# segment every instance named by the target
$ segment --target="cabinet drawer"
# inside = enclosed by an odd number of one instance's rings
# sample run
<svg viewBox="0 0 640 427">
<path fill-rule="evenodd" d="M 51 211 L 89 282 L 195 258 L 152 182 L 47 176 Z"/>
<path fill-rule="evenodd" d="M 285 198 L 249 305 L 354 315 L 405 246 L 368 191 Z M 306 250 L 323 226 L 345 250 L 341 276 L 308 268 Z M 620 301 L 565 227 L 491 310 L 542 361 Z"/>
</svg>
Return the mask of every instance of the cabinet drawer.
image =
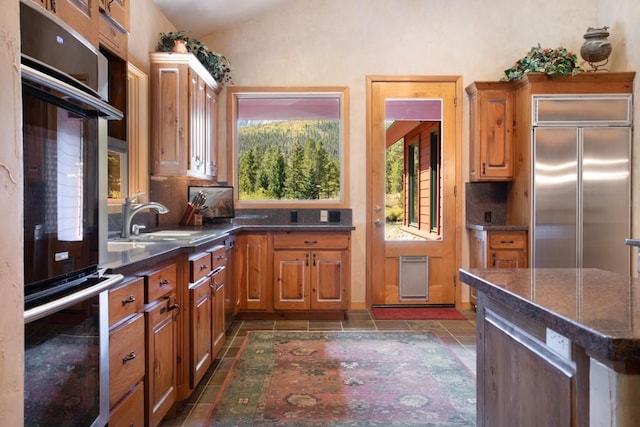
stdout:
<svg viewBox="0 0 640 427">
<path fill-rule="evenodd" d="M 189 261 L 190 269 L 190 282 L 195 283 L 210 273 L 212 269 L 211 260 L 211 254 L 208 252 L 204 252 L 206 253 L 197 254 L 192 257 Z"/>
<path fill-rule="evenodd" d="M 144 427 L 144 384 L 142 383 L 137 384 L 130 394 L 116 407 L 113 410 L 110 415 L 109 426 Z"/>
<path fill-rule="evenodd" d="M 348 249 L 351 236 L 341 233 L 306 233 L 300 232 L 298 233 L 289 233 L 275 234 L 273 238 L 274 249 L 334 249 Z"/>
<path fill-rule="evenodd" d="M 146 298 L 145 302 L 148 303 L 166 294 L 175 290 L 177 281 L 176 266 L 175 264 L 171 264 L 146 276 Z"/>
<path fill-rule="evenodd" d="M 121 326 L 115 329 L 110 333 L 109 340 L 109 361 L 110 365 L 109 374 L 110 388 L 109 393 L 111 406 L 118 402 L 132 387 L 136 383 L 140 381 L 144 376 L 145 370 L 145 345 L 144 334 L 145 330 L 144 315 L 141 313 Z"/>
<path fill-rule="evenodd" d="M 525 237 L 524 233 L 491 233 L 489 237 L 489 244 L 491 249 L 515 249 L 513 248 L 522 249 L 525 247 Z"/>
<path fill-rule="evenodd" d="M 144 294 L 144 280 L 139 278 L 109 291 L 109 325 L 112 326 L 131 316 L 142 309 Z"/>
<path fill-rule="evenodd" d="M 212 261 L 212 270 L 214 271 L 226 265 L 226 251 L 225 246 L 222 245 L 214 247 L 211 251 Z"/>
</svg>

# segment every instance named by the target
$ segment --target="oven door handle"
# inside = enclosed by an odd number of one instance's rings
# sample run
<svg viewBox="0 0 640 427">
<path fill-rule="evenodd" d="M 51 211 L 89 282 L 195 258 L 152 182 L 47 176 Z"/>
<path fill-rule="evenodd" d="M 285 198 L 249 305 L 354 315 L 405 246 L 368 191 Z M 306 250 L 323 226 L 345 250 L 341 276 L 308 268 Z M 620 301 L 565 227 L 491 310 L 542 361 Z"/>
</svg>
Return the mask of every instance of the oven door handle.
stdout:
<svg viewBox="0 0 640 427">
<path fill-rule="evenodd" d="M 79 89 L 69 84 L 50 76 L 27 65 L 21 63 L 21 75 L 23 79 L 45 86 L 50 89 L 58 91 L 64 95 L 74 98 L 97 110 L 102 116 L 109 120 L 119 120 L 124 117 L 123 113 L 106 102 Z"/>
<path fill-rule="evenodd" d="M 25 324 L 29 323 L 54 313 L 71 306 L 79 302 L 95 296 L 119 283 L 123 281 L 124 276 L 120 274 L 109 274 L 102 276 L 106 279 L 95 285 L 55 300 L 24 311 L 24 320 Z"/>
</svg>

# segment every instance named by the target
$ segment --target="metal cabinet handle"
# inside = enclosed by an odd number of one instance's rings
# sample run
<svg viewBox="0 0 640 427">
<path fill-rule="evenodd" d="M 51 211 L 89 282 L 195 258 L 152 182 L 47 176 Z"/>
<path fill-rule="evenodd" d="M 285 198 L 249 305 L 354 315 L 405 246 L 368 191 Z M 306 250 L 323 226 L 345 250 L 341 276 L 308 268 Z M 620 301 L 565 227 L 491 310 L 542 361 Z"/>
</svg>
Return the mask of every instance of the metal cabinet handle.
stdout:
<svg viewBox="0 0 640 427">
<path fill-rule="evenodd" d="M 164 279 L 159 281 L 159 286 L 162 286 L 167 285 L 171 282 L 168 279 Z"/>
<path fill-rule="evenodd" d="M 204 270 L 208 268 L 209 268 L 208 264 L 203 264 L 200 266 L 200 270 Z"/>
<path fill-rule="evenodd" d="M 316 244 L 319 242 L 316 240 L 305 240 L 304 243 L 307 244 Z"/>
<path fill-rule="evenodd" d="M 308 266 L 309 266 L 309 256 L 308 252 L 305 256 L 305 265 Z"/>
<path fill-rule="evenodd" d="M 114 1 L 115 0 L 109 0 L 108 3 L 107 8 L 110 13 L 111 11 L 111 6 Z"/>
<path fill-rule="evenodd" d="M 486 164 L 484 161 L 482 164 L 482 175 L 485 175 L 486 173 Z"/>
<path fill-rule="evenodd" d="M 132 303 L 136 301 L 136 299 L 134 295 L 130 295 L 128 298 L 124 299 L 121 300 L 123 306 L 128 305 L 126 304 Z"/>
<path fill-rule="evenodd" d="M 168 311 L 176 310 L 176 312 L 175 316 L 178 316 L 180 313 L 180 305 L 174 299 L 173 305 L 169 306 Z"/>
<path fill-rule="evenodd" d="M 512 240 L 503 240 L 502 239 L 501 244 L 512 244 L 515 242 Z"/>
<path fill-rule="evenodd" d="M 316 253 L 313 253 L 313 261 L 312 265 L 315 266 L 316 266 Z"/>
<path fill-rule="evenodd" d="M 128 361 L 135 359 L 136 357 L 135 351 L 131 351 L 129 354 L 123 357 L 122 358 L 122 362 L 123 364 L 127 362 Z"/>
<path fill-rule="evenodd" d="M 495 267 L 496 265 L 496 254 L 494 253 L 492 253 L 492 266 Z"/>
</svg>

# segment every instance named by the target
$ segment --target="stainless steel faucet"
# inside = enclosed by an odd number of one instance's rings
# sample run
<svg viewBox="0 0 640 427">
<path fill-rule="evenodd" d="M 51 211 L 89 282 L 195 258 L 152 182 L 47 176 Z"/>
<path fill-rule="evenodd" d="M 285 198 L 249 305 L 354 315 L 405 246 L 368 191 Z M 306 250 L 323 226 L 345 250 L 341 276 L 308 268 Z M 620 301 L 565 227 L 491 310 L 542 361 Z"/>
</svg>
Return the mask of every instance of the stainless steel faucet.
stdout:
<svg viewBox="0 0 640 427">
<path fill-rule="evenodd" d="M 122 223 L 121 238 L 129 238 L 131 230 L 131 222 L 134 215 L 145 209 L 155 209 L 158 213 L 163 214 L 170 212 L 165 206 L 157 202 L 149 202 L 133 205 L 141 193 L 137 193 L 132 197 L 126 197 L 122 207 Z M 137 227 L 138 229 L 144 227 Z"/>
</svg>

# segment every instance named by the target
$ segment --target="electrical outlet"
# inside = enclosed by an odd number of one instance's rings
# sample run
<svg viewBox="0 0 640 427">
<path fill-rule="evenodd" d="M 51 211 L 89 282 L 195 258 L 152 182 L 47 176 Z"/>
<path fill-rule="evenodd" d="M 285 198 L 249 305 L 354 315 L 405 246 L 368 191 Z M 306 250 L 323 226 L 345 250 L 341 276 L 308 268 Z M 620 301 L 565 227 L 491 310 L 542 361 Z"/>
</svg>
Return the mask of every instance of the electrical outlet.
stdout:
<svg viewBox="0 0 640 427">
<path fill-rule="evenodd" d="M 546 342 L 547 346 L 557 353 L 566 358 L 571 360 L 571 343 L 569 339 L 547 327 L 546 332 Z"/>
<path fill-rule="evenodd" d="M 290 211 L 290 222 L 293 223 L 297 223 L 298 221 L 298 212 L 296 211 Z"/>
<path fill-rule="evenodd" d="M 320 222 L 328 222 L 328 211 L 326 210 L 320 210 Z"/>
<path fill-rule="evenodd" d="M 328 216 L 329 222 L 333 223 L 337 223 L 340 222 L 340 211 L 329 211 Z"/>
<path fill-rule="evenodd" d="M 492 221 L 492 212 L 490 211 L 485 211 L 484 214 L 484 222 L 487 223 L 491 223 Z"/>
</svg>

